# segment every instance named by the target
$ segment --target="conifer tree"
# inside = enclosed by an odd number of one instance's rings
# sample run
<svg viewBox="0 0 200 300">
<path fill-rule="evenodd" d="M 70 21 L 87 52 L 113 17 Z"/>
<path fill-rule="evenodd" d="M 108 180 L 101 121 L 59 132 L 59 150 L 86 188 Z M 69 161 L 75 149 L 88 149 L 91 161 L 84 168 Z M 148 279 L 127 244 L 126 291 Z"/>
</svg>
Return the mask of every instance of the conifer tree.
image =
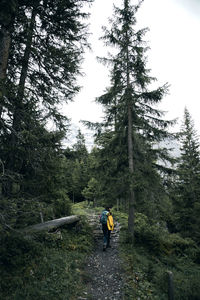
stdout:
<svg viewBox="0 0 200 300">
<path fill-rule="evenodd" d="M 76 142 L 72 147 L 71 149 L 69 148 L 64 151 L 64 154 L 68 160 L 68 169 L 66 170 L 66 174 L 68 178 L 68 187 L 69 195 L 71 199 L 74 202 L 78 202 L 84 200 L 84 198 L 82 192 L 85 187 L 86 187 L 90 177 L 88 167 L 88 156 L 89 156 L 85 143 L 85 138 L 83 134 L 82 134 L 80 130 L 79 129 L 76 138 Z"/>
<path fill-rule="evenodd" d="M 199 228 L 200 224 L 199 220 L 200 206 L 200 161 L 199 139 L 194 128 L 194 123 L 188 110 L 185 107 L 183 124 L 181 130 L 179 139 L 181 143 L 181 154 L 177 169 L 178 179 L 177 188 L 176 213 L 178 217 L 177 225 L 177 229 L 181 231 L 184 235 L 193 237 L 199 240 L 200 236 L 200 232 Z"/>
<path fill-rule="evenodd" d="M 79 128 L 76 138 L 76 142 L 73 146 L 73 150 L 75 155 L 78 159 L 80 161 L 82 161 L 87 160 L 88 156 L 88 152 L 85 144 L 85 138 L 80 129 Z"/>
<path fill-rule="evenodd" d="M 33 123 L 35 118 L 45 125 L 49 120 L 54 121 L 57 128 L 66 130 L 66 126 L 67 118 L 60 113 L 58 109 L 58 103 L 70 101 L 79 88 L 76 84 L 76 77 L 79 72 L 79 68 L 81 60 L 83 49 L 86 44 L 86 26 L 81 21 L 88 16 L 80 10 L 83 4 L 92 2 L 91 0 L 83 1 L 66 0 L 60 1 L 44 0 L 46 1 L 13 1 L 7 7 L 10 9 L 16 6 L 14 17 L 12 19 L 12 31 L 9 26 L 9 32 L 12 38 L 12 42 L 10 47 L 7 71 L 7 93 L 6 102 L 1 102 L 3 114 L 1 120 L 1 133 L 5 142 L 9 144 L 6 150 L 6 157 L 2 159 L 6 165 L 5 168 L 12 172 L 20 171 L 20 167 L 16 163 L 19 159 L 24 133 L 30 130 L 30 124 Z"/>
<path fill-rule="evenodd" d="M 168 87 L 166 84 L 153 90 L 149 90 L 149 84 L 156 80 L 149 75 L 149 71 L 146 66 L 146 60 L 145 53 L 147 49 L 143 37 L 148 29 L 135 30 L 136 20 L 135 15 L 142 2 L 141 0 L 138 5 L 131 5 L 131 0 L 124 0 L 121 8 L 114 7 L 114 17 L 110 21 L 111 27 L 109 30 L 104 27 L 104 35 L 102 38 L 105 44 L 114 48 L 114 53 L 107 58 L 99 59 L 103 62 L 111 65 L 111 86 L 107 89 L 106 93 L 96 100 L 103 105 L 105 110 L 105 126 L 108 131 L 112 132 L 107 140 L 107 148 L 113 149 L 113 155 L 116 155 L 118 173 L 119 172 L 128 168 L 128 190 L 126 191 L 129 195 L 129 231 L 133 239 L 134 236 L 134 211 L 136 204 L 136 188 L 138 185 L 136 178 L 139 169 L 143 174 L 141 181 L 145 175 L 144 166 L 143 162 L 147 161 L 147 156 L 150 160 L 151 164 L 155 166 L 157 160 L 164 157 L 164 151 L 152 150 L 153 144 L 168 136 L 166 129 L 172 122 L 162 120 L 163 113 L 152 106 L 159 103 L 167 91 Z M 119 155 L 121 151 L 124 155 Z M 139 186 L 143 183 L 140 181 Z"/>
<path fill-rule="evenodd" d="M 82 11 L 82 6 L 94 0 L 65 0 L 59 1 L 46 0 L 42 1 L 12 0 L 8 4 L 9 9 L 16 6 L 8 29 L 11 37 L 11 42 L 7 50 L 8 57 L 7 72 L 3 79 L 6 90 L 6 97 L 1 97 L 0 136 L 1 140 L 0 151 L 1 164 L 3 168 L 3 173 L 0 179 L 0 191 L 5 199 L 13 198 L 13 187 L 17 185 L 17 197 L 23 199 L 24 195 L 30 199 L 37 199 L 38 194 L 42 193 L 40 199 L 51 197 L 52 192 L 45 195 L 43 178 L 48 174 L 48 187 L 56 187 L 55 193 L 63 186 L 59 178 L 59 184 L 53 185 L 59 176 L 59 169 L 56 165 L 56 156 L 60 163 L 61 141 L 67 131 L 67 118 L 61 114 L 58 106 L 64 102 L 70 101 L 79 88 L 76 82 L 76 76 L 80 73 L 79 69 L 84 49 L 87 45 L 87 25 L 83 21 L 88 15 Z M 50 121 L 54 125 L 54 129 L 51 133 L 46 128 Z M 0 22 L 3 16 L 0 12 Z M 0 35 L 0 49 L 2 44 Z M 2 29 L 4 24 L 0 23 Z M 0 56 L 0 65 L 2 60 Z M 8 2 L 3 0 L 1 2 Z"/>
</svg>

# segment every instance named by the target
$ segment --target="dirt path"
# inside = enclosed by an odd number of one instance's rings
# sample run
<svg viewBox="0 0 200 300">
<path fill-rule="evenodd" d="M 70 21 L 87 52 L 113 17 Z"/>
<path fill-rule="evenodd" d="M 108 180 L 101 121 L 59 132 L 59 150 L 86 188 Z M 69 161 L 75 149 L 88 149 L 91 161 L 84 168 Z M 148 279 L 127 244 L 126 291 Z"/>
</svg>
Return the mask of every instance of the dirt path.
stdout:
<svg viewBox="0 0 200 300">
<path fill-rule="evenodd" d="M 92 228 L 94 228 L 95 244 L 95 249 L 91 256 L 89 257 L 86 265 L 85 274 L 86 290 L 83 296 L 78 299 L 81 300 L 124 300 L 123 291 L 123 274 L 121 268 L 121 262 L 119 257 L 118 244 L 119 238 L 120 224 L 115 221 L 115 230 L 111 234 L 111 248 L 107 248 L 105 252 L 102 251 L 103 247 L 103 234 L 101 229 L 101 225 L 97 215 L 94 214 L 89 217 Z"/>
</svg>

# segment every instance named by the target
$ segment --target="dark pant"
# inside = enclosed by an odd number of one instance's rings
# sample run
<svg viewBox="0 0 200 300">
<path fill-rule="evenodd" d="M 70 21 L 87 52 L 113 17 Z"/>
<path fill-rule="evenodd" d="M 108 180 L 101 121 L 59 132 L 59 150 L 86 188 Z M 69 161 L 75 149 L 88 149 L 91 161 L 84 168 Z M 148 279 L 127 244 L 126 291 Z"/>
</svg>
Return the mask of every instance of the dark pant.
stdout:
<svg viewBox="0 0 200 300">
<path fill-rule="evenodd" d="M 103 245 L 104 247 L 108 247 L 110 244 L 110 235 L 111 231 L 109 230 L 108 229 L 107 224 L 102 224 L 103 235 L 104 235 L 103 241 Z"/>
</svg>

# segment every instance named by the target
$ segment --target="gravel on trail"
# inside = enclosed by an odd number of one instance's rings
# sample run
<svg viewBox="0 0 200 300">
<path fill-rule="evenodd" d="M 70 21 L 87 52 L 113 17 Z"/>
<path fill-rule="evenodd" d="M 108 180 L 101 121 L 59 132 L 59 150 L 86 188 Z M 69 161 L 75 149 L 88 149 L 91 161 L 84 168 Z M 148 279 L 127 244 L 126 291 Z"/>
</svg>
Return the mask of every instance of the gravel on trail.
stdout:
<svg viewBox="0 0 200 300">
<path fill-rule="evenodd" d="M 111 248 L 107 248 L 106 251 L 103 251 L 103 233 L 99 221 L 99 217 L 94 214 L 90 216 L 91 229 L 92 227 L 93 229 L 95 240 L 95 248 L 93 252 L 87 260 L 84 274 L 84 281 L 86 285 L 86 289 L 82 296 L 77 299 L 80 300 L 124 300 L 123 291 L 123 274 L 119 252 L 118 248 L 120 225 L 118 222 L 115 222 L 115 228 L 111 235 Z"/>
</svg>

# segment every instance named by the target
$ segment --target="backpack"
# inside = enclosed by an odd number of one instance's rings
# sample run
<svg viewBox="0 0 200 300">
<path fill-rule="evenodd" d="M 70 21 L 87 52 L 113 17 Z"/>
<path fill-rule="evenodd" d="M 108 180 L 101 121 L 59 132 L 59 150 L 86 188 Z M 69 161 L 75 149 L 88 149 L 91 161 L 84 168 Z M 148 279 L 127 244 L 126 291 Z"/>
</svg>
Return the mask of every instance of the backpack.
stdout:
<svg viewBox="0 0 200 300">
<path fill-rule="evenodd" d="M 103 211 L 100 217 L 100 223 L 103 224 L 107 224 L 107 220 L 108 216 L 107 217 L 108 211 L 104 210 L 106 211 Z"/>
</svg>

